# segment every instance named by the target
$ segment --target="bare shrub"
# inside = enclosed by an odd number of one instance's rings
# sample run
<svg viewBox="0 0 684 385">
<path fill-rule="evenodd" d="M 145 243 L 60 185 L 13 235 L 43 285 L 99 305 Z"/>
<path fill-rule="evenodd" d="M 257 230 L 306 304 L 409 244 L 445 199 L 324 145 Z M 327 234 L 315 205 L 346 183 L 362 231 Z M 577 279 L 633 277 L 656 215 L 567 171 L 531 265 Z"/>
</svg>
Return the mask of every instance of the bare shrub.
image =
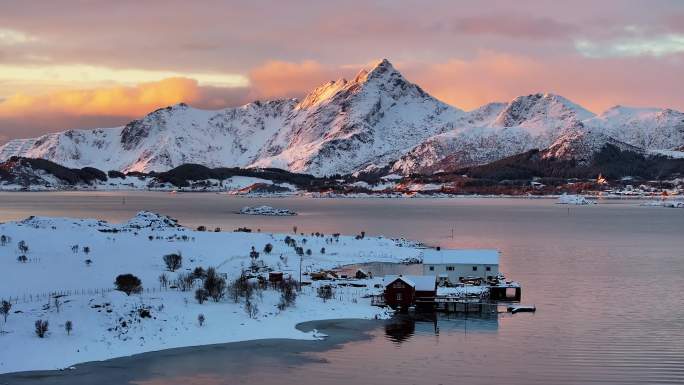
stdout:
<svg viewBox="0 0 684 385">
<path fill-rule="evenodd" d="M 168 287 L 169 280 L 167 275 L 164 273 L 162 273 L 158 278 L 160 285 L 160 287 L 165 289 L 166 288 Z"/>
<path fill-rule="evenodd" d="M 168 254 L 163 256 L 163 260 L 166 266 L 169 271 L 173 272 L 180 268 L 182 265 L 182 255 L 179 253 L 171 253 L 173 254 Z"/>
<path fill-rule="evenodd" d="M 181 291 L 186 291 L 190 290 L 193 286 L 194 281 L 194 277 L 191 273 L 187 273 L 181 272 L 182 273 L 178 273 L 176 280 L 176 284 Z"/>
<path fill-rule="evenodd" d="M 251 299 L 247 298 L 249 299 L 246 299 L 244 309 L 245 307 L 245 311 L 249 317 L 253 319 L 257 317 L 258 311 L 258 307 L 256 303 Z"/>
<path fill-rule="evenodd" d="M 321 285 L 317 290 L 317 295 L 318 297 L 323 299 L 324 302 L 334 297 L 334 289 L 329 285 Z"/>
<path fill-rule="evenodd" d="M 225 279 L 219 275 L 213 267 L 211 267 L 206 270 L 206 276 L 204 280 L 204 288 L 208 294 L 215 302 L 219 302 L 225 295 L 227 287 L 227 284 Z"/>
<path fill-rule="evenodd" d="M 296 300 L 297 296 L 297 292 L 298 282 L 292 279 L 287 279 L 280 281 L 277 285 L 277 289 L 281 292 L 281 296 L 278 305 L 279 310 L 284 310 L 294 304 Z"/>
<path fill-rule="evenodd" d="M 205 316 L 203 314 L 199 314 L 197 319 L 198 319 L 199 326 L 202 327 L 205 321 Z"/>
<path fill-rule="evenodd" d="M 5 323 L 6 323 L 9 314 L 12 306 L 11 302 L 10 302 L 6 300 L 2 300 L 0 303 L 0 315 L 2 315 Z"/>
<path fill-rule="evenodd" d="M 25 254 L 29 251 L 29 247 L 27 243 L 23 240 L 22 240 L 18 243 L 17 247 L 20 252 L 20 253 Z"/>
<path fill-rule="evenodd" d="M 73 325 L 72 321 L 68 320 L 65 324 L 65 329 L 68 335 L 70 335 L 70 334 L 73 329 Z"/>
<path fill-rule="evenodd" d="M 35 331 L 36 335 L 40 338 L 44 338 L 48 330 L 49 326 L 49 322 L 47 321 L 42 320 L 38 319 L 40 320 L 35 321 Z"/>
<path fill-rule="evenodd" d="M 195 299 L 197 300 L 199 304 L 203 304 L 209 297 L 209 294 L 207 290 L 203 288 L 198 288 L 195 292 Z"/>
</svg>

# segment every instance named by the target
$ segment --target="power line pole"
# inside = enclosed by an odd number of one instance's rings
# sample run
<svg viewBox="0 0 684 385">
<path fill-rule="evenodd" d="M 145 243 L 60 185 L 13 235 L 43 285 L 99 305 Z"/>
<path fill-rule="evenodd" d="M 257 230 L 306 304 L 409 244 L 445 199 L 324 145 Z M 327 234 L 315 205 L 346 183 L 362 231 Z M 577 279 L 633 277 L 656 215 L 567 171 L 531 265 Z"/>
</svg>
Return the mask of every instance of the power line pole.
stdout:
<svg viewBox="0 0 684 385">
<path fill-rule="evenodd" d="M 299 268 L 299 290 L 301 293 L 302 279 L 302 267 L 303 259 L 303 255 L 304 254 L 300 255 Z"/>
</svg>

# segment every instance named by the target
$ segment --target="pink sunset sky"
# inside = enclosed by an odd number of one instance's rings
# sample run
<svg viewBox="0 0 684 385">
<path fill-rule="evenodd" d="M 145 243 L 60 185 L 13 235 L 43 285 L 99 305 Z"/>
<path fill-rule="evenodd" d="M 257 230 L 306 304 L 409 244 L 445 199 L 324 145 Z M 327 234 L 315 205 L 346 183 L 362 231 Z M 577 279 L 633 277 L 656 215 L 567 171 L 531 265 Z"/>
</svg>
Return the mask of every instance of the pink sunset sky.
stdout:
<svg viewBox="0 0 684 385">
<path fill-rule="evenodd" d="M 490 101 L 508 101 L 516 96 L 537 92 L 556 92 L 598 113 L 615 104 L 684 110 L 684 0 L 473 1 L 248 1 L 57 1 L 43 2 L 0 0 L 0 141 L 71 128 L 104 127 L 123 124 L 154 109 L 183 101 L 200 109 L 240 105 L 256 99 L 298 97 L 325 81 L 354 75 L 359 69 L 380 58 L 388 58 L 407 78 L 441 100 L 468 111 Z"/>
</svg>

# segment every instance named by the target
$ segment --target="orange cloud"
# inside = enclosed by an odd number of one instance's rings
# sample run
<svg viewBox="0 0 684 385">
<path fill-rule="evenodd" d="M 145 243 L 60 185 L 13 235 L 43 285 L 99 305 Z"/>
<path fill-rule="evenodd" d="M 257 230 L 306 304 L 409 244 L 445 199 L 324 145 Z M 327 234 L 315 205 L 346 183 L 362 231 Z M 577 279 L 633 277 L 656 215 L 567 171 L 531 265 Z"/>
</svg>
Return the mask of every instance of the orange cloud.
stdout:
<svg viewBox="0 0 684 385">
<path fill-rule="evenodd" d="M 453 59 L 441 63 L 429 64 L 414 63 L 401 68 L 410 80 L 418 84 L 429 93 L 448 103 L 467 110 L 476 108 L 491 101 L 508 101 L 517 96 L 539 92 L 557 93 L 570 99 L 588 109 L 599 113 L 616 104 L 635 106 L 666 107 L 684 110 L 684 103 L 680 95 L 684 84 L 679 63 L 684 56 L 670 60 L 659 60 L 655 58 L 611 59 L 595 59 L 572 56 L 560 56 L 541 60 L 533 57 L 492 52 L 482 52 L 472 59 Z"/>
<path fill-rule="evenodd" d="M 170 78 L 155 82 L 145 83 L 130 87 L 121 86 L 109 88 L 82 90 L 65 90 L 43 95 L 35 95 L 17 94 L 0 103 L 0 117 L 11 117 L 31 115 L 36 113 L 43 114 L 55 114 L 79 116 L 88 115 L 97 115 L 120 116 L 142 115 L 160 107 L 181 102 L 194 103 L 200 99 L 201 93 L 196 80 L 184 78 Z"/>
<path fill-rule="evenodd" d="M 195 79 L 177 77 L 165 79 L 160 81 L 144 83 L 134 86 L 119 86 L 80 90 L 61 90 L 39 95 L 16 94 L 4 100 L 0 99 L 0 143 L 12 138 L 37 136 L 44 133 L 76 128 L 109 127 L 118 126 L 145 115 L 158 108 L 182 102 L 201 108 L 215 109 L 244 104 L 247 100 L 248 88 L 242 88 L 199 86 Z"/>
<path fill-rule="evenodd" d="M 537 89 L 538 84 L 530 83 L 527 74 L 539 72 L 540 68 L 539 64 L 528 58 L 490 52 L 486 52 L 471 60 L 453 59 L 437 64 L 414 66 L 407 68 L 407 76 L 434 96 L 445 102 L 464 109 L 472 109 L 493 101 L 506 101 L 520 94 L 536 92 L 543 89 Z"/>
<path fill-rule="evenodd" d="M 270 61 L 250 71 L 249 77 L 253 90 L 254 97 L 259 98 L 282 98 L 303 96 L 306 93 L 328 81 L 342 77 L 345 74 L 337 68 L 326 67 L 318 62 L 310 60 L 300 62 Z"/>
</svg>

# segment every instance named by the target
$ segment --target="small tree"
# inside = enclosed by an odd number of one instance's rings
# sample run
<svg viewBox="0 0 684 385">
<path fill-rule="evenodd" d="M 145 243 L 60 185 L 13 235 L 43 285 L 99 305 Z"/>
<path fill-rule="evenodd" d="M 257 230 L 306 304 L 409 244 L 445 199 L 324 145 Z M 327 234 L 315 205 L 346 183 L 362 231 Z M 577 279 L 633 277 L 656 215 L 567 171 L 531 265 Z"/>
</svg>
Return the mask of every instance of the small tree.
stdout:
<svg viewBox="0 0 684 385">
<path fill-rule="evenodd" d="M 72 245 L 71 249 L 74 254 L 78 253 L 79 249 L 79 245 L 77 244 L 73 245 Z"/>
<path fill-rule="evenodd" d="M 200 327 L 202 327 L 205 321 L 205 316 L 203 314 L 199 314 L 198 317 L 198 322 Z"/>
<path fill-rule="evenodd" d="M 10 312 L 12 305 L 9 301 L 3 299 L 1 303 L 0 301 L 0 315 L 2 315 L 5 323 Z"/>
<path fill-rule="evenodd" d="M 7 236 L 3 234 L 3 235 L 0 236 L 0 246 L 6 246 L 8 242 L 8 236 Z"/>
<path fill-rule="evenodd" d="M 72 321 L 68 320 L 65 324 L 65 329 L 68 335 L 70 335 L 70 334 L 73 329 L 73 325 Z"/>
<path fill-rule="evenodd" d="M 278 306 L 279 310 L 284 310 L 290 306 L 294 304 L 297 296 L 297 292 L 296 290 L 297 286 L 297 282 L 291 279 L 286 279 L 279 282 L 277 288 L 281 291 L 281 296 Z"/>
<path fill-rule="evenodd" d="M 55 297 L 54 300 L 54 306 L 57 312 L 58 313 L 59 313 L 61 305 L 61 300 L 60 302 L 59 297 Z"/>
<path fill-rule="evenodd" d="M 138 293 L 142 291 L 142 285 L 141 280 L 137 277 L 131 274 L 124 274 L 116 277 L 115 282 L 116 289 L 125 293 L 129 295 L 133 293 Z"/>
<path fill-rule="evenodd" d="M 206 227 L 207 226 L 201 225 L 197 227 L 197 231 L 206 231 Z"/>
<path fill-rule="evenodd" d="M 177 277 L 175 282 L 178 287 L 181 291 L 188 291 L 193 288 L 194 279 L 195 279 L 192 273 L 182 272 L 181 272 L 177 274 Z"/>
<path fill-rule="evenodd" d="M 254 302 L 249 298 L 247 298 L 245 302 L 245 310 L 249 317 L 251 318 L 255 318 L 258 313 L 258 307 L 256 303 Z"/>
<path fill-rule="evenodd" d="M 21 263 L 25 263 L 29 260 L 28 259 L 26 255 L 21 255 L 17 257 L 17 261 Z"/>
<path fill-rule="evenodd" d="M 91 259 L 87 259 L 83 262 L 85 262 L 86 266 L 90 266 L 92 264 L 92 260 Z"/>
<path fill-rule="evenodd" d="M 320 299 L 321 297 L 325 303 L 326 301 L 334 297 L 334 292 L 332 286 L 328 285 L 323 285 L 325 286 L 320 286 L 317 290 L 317 294 Z"/>
<path fill-rule="evenodd" d="M 321 254 L 325 254 L 326 250 L 325 247 L 322 247 L 320 251 Z"/>
<path fill-rule="evenodd" d="M 48 321 L 40 320 L 40 319 L 35 322 L 35 331 L 36 335 L 40 338 L 44 338 L 48 330 L 49 325 Z"/>
<path fill-rule="evenodd" d="M 163 260 L 168 270 L 173 272 L 180 268 L 182 265 L 182 255 L 179 253 L 171 253 L 173 254 L 168 254 L 163 256 Z"/>
<path fill-rule="evenodd" d="M 195 299 L 199 302 L 197 303 L 202 304 L 208 299 L 209 295 L 209 294 L 207 290 L 203 288 L 198 288 L 195 292 Z"/>
<path fill-rule="evenodd" d="M 311 249 L 307 249 L 306 252 L 307 255 L 310 256 L 312 255 L 312 251 Z"/>
<path fill-rule="evenodd" d="M 263 251 L 267 254 L 269 254 L 271 253 L 273 249 L 273 245 L 271 243 L 267 243 L 264 247 Z"/>
<path fill-rule="evenodd" d="M 204 288 L 209 296 L 216 302 L 219 302 L 225 295 L 227 287 L 227 284 L 224 278 L 219 275 L 213 267 L 211 267 L 206 270 L 206 277 L 204 281 Z"/>
<path fill-rule="evenodd" d="M 20 253 L 25 254 L 28 252 L 29 248 L 28 244 L 23 240 L 19 242 L 17 246 Z"/>
<path fill-rule="evenodd" d="M 162 273 L 158 278 L 160 285 L 161 288 L 167 288 L 169 280 L 168 281 L 168 276 L 164 273 Z"/>
<path fill-rule="evenodd" d="M 91 250 L 89 246 L 84 246 L 83 248 L 83 252 L 87 255 L 89 254 Z"/>
<path fill-rule="evenodd" d="M 206 276 L 206 272 L 202 267 L 198 266 L 193 271 L 193 273 L 192 273 L 195 279 L 201 279 L 203 280 Z"/>
</svg>

